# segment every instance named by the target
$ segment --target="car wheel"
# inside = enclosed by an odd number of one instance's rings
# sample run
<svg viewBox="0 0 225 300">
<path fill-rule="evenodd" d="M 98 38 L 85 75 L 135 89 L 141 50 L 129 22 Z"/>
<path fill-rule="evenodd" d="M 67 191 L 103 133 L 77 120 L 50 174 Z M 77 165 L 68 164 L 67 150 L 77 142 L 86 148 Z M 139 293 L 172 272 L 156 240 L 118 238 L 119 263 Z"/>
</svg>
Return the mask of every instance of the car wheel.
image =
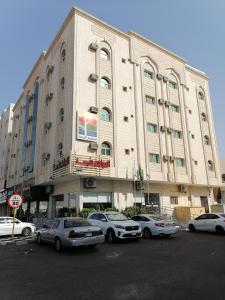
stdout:
<svg viewBox="0 0 225 300">
<path fill-rule="evenodd" d="M 55 241 L 55 248 L 57 252 L 61 252 L 63 248 L 61 241 L 59 238 L 56 238 Z"/>
<path fill-rule="evenodd" d="M 116 238 L 115 233 L 113 229 L 109 229 L 107 232 L 106 238 L 109 243 L 111 243 L 115 242 Z"/>
<path fill-rule="evenodd" d="M 40 232 L 37 236 L 37 243 L 40 245 L 42 242 Z"/>
<path fill-rule="evenodd" d="M 151 232 L 148 228 L 144 228 L 143 233 L 143 237 L 146 239 L 148 239 L 152 236 Z"/>
<path fill-rule="evenodd" d="M 196 230 L 194 225 L 193 224 L 189 224 L 189 231 L 191 232 L 195 232 Z"/>
<path fill-rule="evenodd" d="M 216 233 L 219 234 L 224 234 L 224 228 L 221 226 L 216 226 Z"/>
<path fill-rule="evenodd" d="M 25 236 L 30 236 L 32 232 L 31 228 L 29 227 L 25 227 L 22 231 L 22 235 Z"/>
</svg>

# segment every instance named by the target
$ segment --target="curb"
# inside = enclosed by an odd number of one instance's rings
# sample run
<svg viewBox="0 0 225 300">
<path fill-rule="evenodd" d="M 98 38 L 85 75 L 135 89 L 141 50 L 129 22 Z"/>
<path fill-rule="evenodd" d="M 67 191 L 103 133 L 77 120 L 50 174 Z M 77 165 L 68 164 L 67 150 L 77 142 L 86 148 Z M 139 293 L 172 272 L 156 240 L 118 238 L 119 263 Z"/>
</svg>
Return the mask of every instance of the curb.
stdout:
<svg viewBox="0 0 225 300">
<path fill-rule="evenodd" d="M 9 246 L 11 245 L 20 246 L 35 242 L 36 238 L 37 237 L 30 237 L 28 238 L 23 238 L 25 239 L 17 238 L 13 239 L 11 238 L 3 240 L 0 240 L 0 246 Z"/>
</svg>

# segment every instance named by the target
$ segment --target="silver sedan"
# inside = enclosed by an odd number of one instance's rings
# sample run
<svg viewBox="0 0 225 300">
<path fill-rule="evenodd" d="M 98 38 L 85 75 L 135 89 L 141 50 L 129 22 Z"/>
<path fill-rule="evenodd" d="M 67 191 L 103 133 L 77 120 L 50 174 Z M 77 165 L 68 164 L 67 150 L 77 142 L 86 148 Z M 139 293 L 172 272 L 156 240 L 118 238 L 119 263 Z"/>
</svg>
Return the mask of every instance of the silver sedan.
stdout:
<svg viewBox="0 0 225 300">
<path fill-rule="evenodd" d="M 40 245 L 43 241 L 55 245 L 56 251 L 61 251 L 65 247 L 89 246 L 94 248 L 98 244 L 102 243 L 106 240 L 102 231 L 99 227 L 93 226 L 86 219 L 80 218 L 70 217 L 65 218 L 58 218 L 51 221 L 47 224 L 42 227 L 44 228 L 39 229 L 37 233 L 37 241 Z"/>
</svg>

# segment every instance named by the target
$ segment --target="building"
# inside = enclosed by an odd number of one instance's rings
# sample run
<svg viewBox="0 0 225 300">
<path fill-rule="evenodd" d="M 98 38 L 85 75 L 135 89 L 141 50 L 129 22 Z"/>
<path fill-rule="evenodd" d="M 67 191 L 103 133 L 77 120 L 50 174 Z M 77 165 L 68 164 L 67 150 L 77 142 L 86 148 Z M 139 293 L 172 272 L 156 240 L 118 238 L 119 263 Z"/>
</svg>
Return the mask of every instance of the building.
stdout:
<svg viewBox="0 0 225 300">
<path fill-rule="evenodd" d="M 13 134 L 17 136 L 12 140 L 10 164 L 7 181 L 7 188 L 21 192 L 25 199 L 25 210 L 34 215 L 53 217 L 65 214 L 72 214 L 76 211 L 93 206 L 109 207 L 113 206 L 121 210 L 127 206 L 140 205 L 172 213 L 174 206 L 204 206 L 207 212 L 214 201 L 212 188 L 220 185 L 220 174 L 207 74 L 188 65 L 184 59 L 137 34 L 133 32 L 124 33 L 78 9 L 73 7 L 47 51 L 41 54 L 23 86 L 23 93 L 14 107 L 14 119 Z"/>
<path fill-rule="evenodd" d="M 222 179 L 222 183 L 220 188 L 221 194 L 221 198 L 222 204 L 225 204 L 225 158 L 221 159 L 220 160 L 220 164 Z"/>
<path fill-rule="evenodd" d="M 13 110 L 14 104 L 10 104 L 7 109 L 5 109 L 2 113 L 0 117 L 0 215 L 10 214 L 10 210 L 7 205 L 7 192 L 6 188 L 7 180 L 7 176 L 10 159 L 10 147 L 12 136 L 13 113 Z"/>
</svg>

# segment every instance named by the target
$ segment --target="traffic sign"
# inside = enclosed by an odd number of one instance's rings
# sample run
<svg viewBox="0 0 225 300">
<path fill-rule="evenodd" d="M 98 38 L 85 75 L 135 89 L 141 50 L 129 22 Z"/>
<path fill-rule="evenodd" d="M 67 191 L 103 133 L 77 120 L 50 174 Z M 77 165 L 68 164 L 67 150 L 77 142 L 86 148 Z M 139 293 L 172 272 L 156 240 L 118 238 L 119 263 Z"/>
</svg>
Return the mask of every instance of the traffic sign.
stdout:
<svg viewBox="0 0 225 300">
<path fill-rule="evenodd" d="M 8 200 L 8 203 L 10 207 L 15 209 L 16 208 L 20 207 L 22 205 L 23 201 L 23 199 L 21 195 L 17 194 L 13 194 L 13 196 L 12 194 Z"/>
</svg>

